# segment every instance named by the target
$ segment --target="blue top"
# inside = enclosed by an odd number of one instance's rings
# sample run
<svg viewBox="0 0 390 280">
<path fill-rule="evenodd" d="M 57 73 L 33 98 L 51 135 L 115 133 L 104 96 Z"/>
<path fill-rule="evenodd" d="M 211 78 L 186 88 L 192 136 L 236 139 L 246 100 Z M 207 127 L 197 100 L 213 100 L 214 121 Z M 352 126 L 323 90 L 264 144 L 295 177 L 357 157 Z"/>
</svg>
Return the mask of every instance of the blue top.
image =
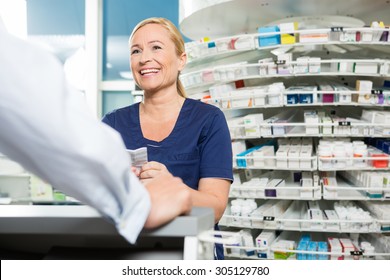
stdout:
<svg viewBox="0 0 390 280">
<path fill-rule="evenodd" d="M 142 132 L 140 125 L 139 112 L 139 103 L 115 110 L 105 115 L 102 121 L 118 131 L 121 135 L 127 148 L 130 149 L 136 149 L 142 147 L 147 147 L 149 161 L 156 161 L 164 164 L 173 175 L 181 178 L 185 184 L 194 189 L 198 189 L 198 185 L 200 178 L 221 178 L 233 181 L 232 170 L 232 149 L 230 136 L 226 120 L 221 110 L 214 106 L 195 100 L 186 98 L 181 110 L 177 121 L 170 135 L 162 141 L 158 142 L 144 138 Z"/>
</svg>

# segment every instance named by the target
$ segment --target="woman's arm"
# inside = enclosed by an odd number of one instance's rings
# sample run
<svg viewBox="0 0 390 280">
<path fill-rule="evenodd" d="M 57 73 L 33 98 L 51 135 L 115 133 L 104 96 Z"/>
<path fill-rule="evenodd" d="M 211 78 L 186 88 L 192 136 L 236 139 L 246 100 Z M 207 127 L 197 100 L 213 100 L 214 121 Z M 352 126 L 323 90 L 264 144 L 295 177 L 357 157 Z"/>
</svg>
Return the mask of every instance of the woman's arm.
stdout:
<svg viewBox="0 0 390 280">
<path fill-rule="evenodd" d="M 228 197 L 231 181 L 229 180 L 217 178 L 202 178 L 199 182 L 199 187 L 198 191 L 191 189 L 191 195 L 193 203 L 193 206 L 210 207 L 214 209 L 215 219 L 216 224 L 220 220 L 225 210 L 228 201 Z"/>
</svg>

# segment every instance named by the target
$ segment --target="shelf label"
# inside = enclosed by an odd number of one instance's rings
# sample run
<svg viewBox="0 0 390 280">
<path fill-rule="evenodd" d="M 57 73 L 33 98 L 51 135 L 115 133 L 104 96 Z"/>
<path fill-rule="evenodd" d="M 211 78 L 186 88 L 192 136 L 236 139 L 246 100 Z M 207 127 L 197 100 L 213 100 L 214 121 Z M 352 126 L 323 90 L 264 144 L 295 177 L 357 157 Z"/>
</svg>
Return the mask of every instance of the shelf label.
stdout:
<svg viewBox="0 0 390 280">
<path fill-rule="evenodd" d="M 277 65 L 282 65 L 286 64 L 286 60 L 276 60 L 273 62 Z"/>
<path fill-rule="evenodd" d="M 331 27 L 331 32 L 343 32 L 343 27 Z"/>
<path fill-rule="evenodd" d="M 363 254 L 363 252 L 361 251 L 350 251 L 351 256 L 362 256 Z"/>
<path fill-rule="evenodd" d="M 275 217 L 273 216 L 264 216 L 263 219 L 263 221 L 274 221 L 275 219 Z"/>
<path fill-rule="evenodd" d="M 341 121 L 337 124 L 339 124 L 339 126 L 350 126 L 351 124 L 351 122 L 349 121 Z"/>
<path fill-rule="evenodd" d="M 381 90 L 371 90 L 371 93 L 374 94 L 383 94 L 383 90 L 379 89 Z"/>
</svg>

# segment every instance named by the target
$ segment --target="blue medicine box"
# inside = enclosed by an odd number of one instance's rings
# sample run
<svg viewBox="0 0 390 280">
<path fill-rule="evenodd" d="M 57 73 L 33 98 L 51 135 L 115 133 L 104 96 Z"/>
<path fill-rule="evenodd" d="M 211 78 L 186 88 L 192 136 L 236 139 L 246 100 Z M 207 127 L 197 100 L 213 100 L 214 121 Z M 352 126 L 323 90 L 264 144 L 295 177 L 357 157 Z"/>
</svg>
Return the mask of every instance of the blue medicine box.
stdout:
<svg viewBox="0 0 390 280">
<path fill-rule="evenodd" d="M 388 154 L 390 154 L 390 141 L 385 141 L 382 146 L 382 151 Z"/>
<path fill-rule="evenodd" d="M 318 243 L 313 241 L 310 241 L 307 248 L 307 251 L 315 252 L 317 251 L 317 247 Z M 307 254 L 307 260 L 317 260 L 317 254 Z"/>
<path fill-rule="evenodd" d="M 318 243 L 317 251 L 322 252 L 328 252 L 328 247 L 327 242 L 321 242 L 323 241 L 319 242 Z M 318 256 L 318 260 L 328 260 L 328 255 L 326 254 L 319 254 Z"/>
<path fill-rule="evenodd" d="M 300 251 L 307 251 L 307 249 L 309 245 L 309 241 L 302 241 L 302 240 L 298 243 L 297 250 Z M 303 253 L 297 253 L 296 257 L 298 261 L 299 260 L 307 260 L 307 254 Z"/>
<path fill-rule="evenodd" d="M 308 93 L 301 94 L 303 93 L 299 94 L 299 103 L 304 104 L 309 104 L 313 103 L 313 95 L 314 94 Z"/>
<path fill-rule="evenodd" d="M 266 46 L 277 45 L 281 44 L 281 39 L 280 34 L 273 34 L 275 35 L 263 36 L 258 36 L 259 46 Z M 264 26 L 266 27 L 262 27 L 258 28 L 258 33 L 262 34 L 267 33 L 276 32 L 280 32 L 280 30 L 278 26 Z"/>
<path fill-rule="evenodd" d="M 287 94 L 287 104 L 298 104 L 299 102 L 299 95 L 294 93 L 295 94 Z"/>
<path fill-rule="evenodd" d="M 242 168 L 246 168 L 247 166 L 246 155 L 250 154 L 256 150 L 261 148 L 264 145 L 259 145 L 261 146 L 256 146 L 251 148 L 236 155 L 238 158 L 236 160 L 237 166 Z"/>
<path fill-rule="evenodd" d="M 272 145 L 275 147 L 276 143 L 274 140 L 272 140 L 260 145 L 256 146 L 248 149 L 236 155 L 237 159 L 236 158 L 237 167 L 246 168 L 247 166 L 247 161 L 246 156 L 263 147 L 263 146 L 267 146 Z"/>
</svg>

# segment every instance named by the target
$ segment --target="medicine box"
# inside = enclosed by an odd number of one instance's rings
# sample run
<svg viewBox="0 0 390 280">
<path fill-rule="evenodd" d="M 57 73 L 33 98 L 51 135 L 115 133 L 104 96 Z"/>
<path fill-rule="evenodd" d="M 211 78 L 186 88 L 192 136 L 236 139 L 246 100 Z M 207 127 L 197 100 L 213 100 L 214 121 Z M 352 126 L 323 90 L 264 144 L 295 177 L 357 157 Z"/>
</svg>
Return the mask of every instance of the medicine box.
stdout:
<svg viewBox="0 0 390 280">
<path fill-rule="evenodd" d="M 281 44 L 292 44 L 296 43 L 297 36 L 294 32 L 298 29 L 298 22 L 292 22 L 288 23 L 283 23 L 279 24 L 279 26 L 281 34 Z"/>
<path fill-rule="evenodd" d="M 271 179 L 273 180 L 269 181 L 264 191 L 265 198 L 266 197 L 277 197 L 277 188 L 278 186 L 283 187 L 285 186 L 285 180 L 281 179 Z"/>
<path fill-rule="evenodd" d="M 261 137 L 262 136 L 271 136 L 272 134 L 272 126 L 266 125 L 261 125 L 260 128 Z M 276 117 L 271 117 L 271 118 L 264 120 L 265 121 L 261 124 L 271 124 L 274 123 L 277 119 Z"/>
<path fill-rule="evenodd" d="M 324 213 L 326 218 L 329 223 L 325 223 L 325 226 L 327 230 L 337 230 L 337 232 L 340 228 L 338 222 L 339 217 L 338 216 L 335 210 L 324 210 Z M 334 221 L 335 222 L 330 222 L 330 221 Z"/>
<path fill-rule="evenodd" d="M 265 230 L 264 230 L 257 236 L 256 241 L 256 246 L 260 248 L 267 247 L 271 246 L 272 242 L 275 240 L 276 236 L 275 231 Z"/>
<path fill-rule="evenodd" d="M 272 126 L 272 134 L 275 136 L 283 136 L 288 133 L 288 132 L 291 128 L 291 126 L 287 125 L 274 125 L 276 126 Z M 284 119 L 279 119 L 274 122 L 276 124 L 288 124 L 288 120 Z"/>
<path fill-rule="evenodd" d="M 286 94 L 285 99 L 286 99 L 285 104 L 298 104 L 299 102 L 299 95 L 296 93 L 288 93 L 290 94 Z"/>
<path fill-rule="evenodd" d="M 259 66 L 259 75 L 268 75 L 269 73 L 268 68 L 269 70 L 269 65 L 274 64 L 274 62 L 273 58 L 266 58 L 258 60 Z"/>
<path fill-rule="evenodd" d="M 318 242 L 317 249 L 318 252 L 328 252 L 328 244 L 325 242 Z M 318 256 L 318 260 L 328 260 L 329 258 L 327 254 L 319 254 Z"/>
<path fill-rule="evenodd" d="M 289 240 L 277 240 L 279 241 L 275 241 L 273 245 L 272 243 L 272 248 L 274 252 L 274 259 L 277 260 L 286 260 L 295 254 L 292 252 L 286 252 L 286 250 L 294 250 L 296 249 L 296 245 L 295 241 Z"/>
<path fill-rule="evenodd" d="M 246 256 L 251 256 L 255 255 L 255 253 L 254 246 L 255 246 L 252 234 L 251 234 L 250 230 L 241 230 L 240 232 L 242 240 L 243 246 L 245 247 L 249 247 L 249 248 L 244 250 Z"/>
<path fill-rule="evenodd" d="M 290 146 L 288 153 L 288 168 L 299 168 L 299 163 L 300 151 L 301 147 L 299 146 Z"/>
<path fill-rule="evenodd" d="M 277 55 L 278 65 L 277 63 L 277 68 L 278 74 L 292 74 L 293 72 L 293 67 L 290 63 L 293 59 L 292 53 L 285 53 Z"/>
<path fill-rule="evenodd" d="M 254 152 L 253 153 L 253 166 L 256 167 L 263 167 L 268 166 L 266 167 L 271 167 L 275 166 L 275 159 L 263 158 L 266 157 L 271 156 L 271 157 L 275 155 L 274 150 L 274 146 L 264 146 Z"/>
<path fill-rule="evenodd" d="M 318 209 L 309 209 L 309 214 L 310 220 L 314 221 L 311 224 L 310 222 L 310 227 L 313 229 L 322 229 L 323 227 L 323 222 L 322 224 L 323 216 L 322 210 Z"/>
<path fill-rule="evenodd" d="M 301 43 L 305 43 L 322 42 L 327 42 L 329 38 L 328 33 L 324 33 L 326 32 L 322 33 L 301 33 L 299 36 L 299 42 Z"/>
<path fill-rule="evenodd" d="M 308 169 L 312 168 L 311 160 L 312 152 L 312 147 L 310 146 L 302 146 L 300 150 L 300 154 L 299 167 L 302 169 Z"/>
<path fill-rule="evenodd" d="M 315 252 L 317 251 L 318 243 L 319 242 L 311 241 L 310 241 L 307 248 L 307 251 L 311 252 Z M 307 254 L 307 260 L 317 260 L 317 254 L 309 254 L 311 253 Z"/>
<path fill-rule="evenodd" d="M 296 63 L 294 67 L 294 73 L 299 74 L 305 74 L 309 72 L 309 57 L 307 56 L 303 56 L 305 57 L 299 57 L 296 59 Z"/>
<path fill-rule="evenodd" d="M 341 238 L 339 239 L 343 252 L 345 253 L 349 253 L 356 250 L 356 249 L 351 240 L 347 238 Z M 348 260 L 359 259 L 359 257 L 357 256 L 353 256 L 350 254 L 346 255 L 344 255 L 344 260 Z"/>
<path fill-rule="evenodd" d="M 308 249 L 309 244 L 311 241 L 311 240 L 310 236 L 306 235 L 303 235 L 299 241 L 297 246 L 297 250 L 300 251 L 307 251 Z M 307 258 L 307 254 L 305 253 L 297 253 L 297 260 L 306 260 Z"/>
<path fill-rule="evenodd" d="M 222 108 L 242 108 L 251 107 L 251 100 L 248 96 L 248 98 L 234 98 L 234 97 L 230 99 L 230 105 L 229 107 L 225 107 L 225 106 Z"/>
<path fill-rule="evenodd" d="M 281 39 L 280 34 L 269 35 L 263 36 L 264 34 L 274 32 L 279 32 L 280 30 L 281 29 L 277 26 L 264 26 L 266 27 L 262 27 L 258 28 L 258 32 L 262 35 L 258 37 L 259 47 L 264 46 L 278 45 L 281 43 Z"/>
<path fill-rule="evenodd" d="M 289 149 L 289 146 L 280 146 L 276 153 L 276 164 L 277 168 L 286 168 L 288 167 L 287 162 L 287 157 Z"/>
<path fill-rule="evenodd" d="M 371 91 L 373 87 L 373 82 L 369 80 L 357 80 L 356 83 L 356 90 L 365 93 L 371 93 Z"/>
<path fill-rule="evenodd" d="M 338 198 L 337 183 L 337 179 L 334 177 L 323 177 L 322 180 L 324 188 L 324 198 Z"/>
<path fill-rule="evenodd" d="M 319 117 L 316 111 L 312 110 L 308 110 L 304 111 L 304 120 L 305 124 L 318 124 L 316 125 L 306 125 L 305 130 L 306 130 L 306 134 L 310 135 L 315 134 L 316 136 L 319 132 L 319 127 L 318 125 L 319 121 Z"/>
<path fill-rule="evenodd" d="M 266 89 L 262 87 L 257 87 L 259 88 L 253 88 L 252 91 L 253 99 L 252 97 L 253 102 L 253 106 L 262 106 L 266 104 L 266 93 L 267 95 Z"/>
<path fill-rule="evenodd" d="M 245 130 L 245 136 L 250 137 L 260 137 L 260 123 L 264 122 L 263 121 L 263 114 L 261 113 L 257 114 L 250 114 L 243 117 L 243 119 Z"/>
<path fill-rule="evenodd" d="M 372 173 L 367 173 L 367 185 L 368 189 L 366 192 L 368 197 L 371 198 L 382 198 L 382 190 L 378 189 L 383 187 L 383 175 L 379 173 L 370 172 Z M 369 189 L 372 188 L 372 190 Z"/>
<path fill-rule="evenodd" d="M 329 251 L 331 253 L 330 258 L 332 260 L 340 260 L 344 259 L 342 253 L 343 253 L 343 249 L 338 238 L 333 238 L 329 237 L 328 239 Z"/>
<path fill-rule="evenodd" d="M 374 62 L 370 63 L 366 62 L 358 62 L 354 64 L 354 73 L 359 74 L 377 74 L 378 72 L 378 64 Z"/>
<path fill-rule="evenodd" d="M 320 73 L 321 71 L 321 58 L 319 57 L 310 57 L 309 60 L 309 73 Z"/>
</svg>

